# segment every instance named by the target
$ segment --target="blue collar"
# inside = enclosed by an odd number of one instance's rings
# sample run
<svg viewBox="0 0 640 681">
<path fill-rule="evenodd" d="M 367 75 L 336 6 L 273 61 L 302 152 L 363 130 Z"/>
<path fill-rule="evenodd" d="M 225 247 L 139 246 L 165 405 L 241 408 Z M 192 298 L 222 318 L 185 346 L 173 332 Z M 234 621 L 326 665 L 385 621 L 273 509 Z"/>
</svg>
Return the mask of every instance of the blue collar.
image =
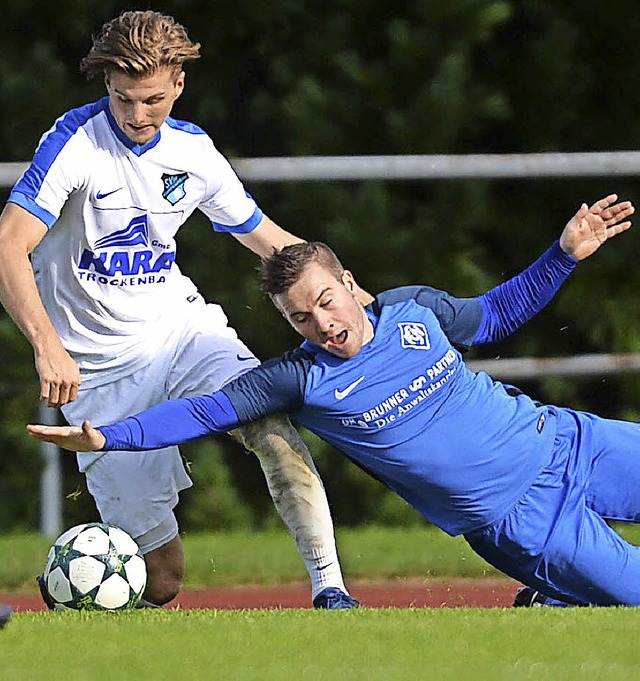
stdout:
<svg viewBox="0 0 640 681">
<path fill-rule="evenodd" d="M 109 97 L 105 97 L 103 101 L 105 102 L 104 107 L 108 121 L 112 130 L 121 143 L 134 153 L 135 155 L 140 156 L 157 145 L 161 139 L 161 135 L 160 131 L 157 132 L 153 139 L 143 145 L 139 145 L 126 136 L 117 123 L 109 107 Z"/>
</svg>

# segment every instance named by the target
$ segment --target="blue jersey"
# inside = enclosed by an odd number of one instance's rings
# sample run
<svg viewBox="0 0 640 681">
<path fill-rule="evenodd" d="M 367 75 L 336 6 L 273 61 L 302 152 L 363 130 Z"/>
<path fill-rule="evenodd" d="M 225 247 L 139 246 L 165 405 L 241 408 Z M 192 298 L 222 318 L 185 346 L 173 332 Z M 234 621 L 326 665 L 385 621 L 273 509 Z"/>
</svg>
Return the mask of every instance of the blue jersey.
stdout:
<svg viewBox="0 0 640 681">
<path fill-rule="evenodd" d="M 454 536 L 502 519 L 533 481 L 548 460 L 555 433 L 555 424 L 546 407 L 537 406 L 525 395 L 511 396 L 503 385 L 494 381 L 485 373 L 474 374 L 466 367 L 458 350 L 453 347 L 429 301 L 437 302 L 437 293 L 409 288 L 380 295 L 368 314 L 375 327 L 374 339 L 347 362 L 308 344 L 278 360 L 266 364 L 223 389 L 242 421 L 248 421 L 270 409 L 290 412 L 297 421 L 327 441 L 397 493 L 432 522 Z M 270 396 L 280 395 L 277 405 Z"/>
<path fill-rule="evenodd" d="M 353 358 L 341 359 L 307 342 L 295 350 L 249 371 L 213 395 L 169 402 L 103 430 L 109 449 L 136 449 L 188 439 L 210 432 L 221 432 L 273 412 L 289 412 L 300 423 L 337 448 L 412 505 L 429 520 L 452 535 L 468 532 L 502 519 L 523 494 L 549 460 L 555 434 L 554 410 L 492 379 L 485 372 L 475 373 L 467 369 L 459 349 L 505 336 L 542 308 L 576 264 L 556 245 L 524 273 L 478 298 L 459 299 L 429 287 L 405 287 L 380 294 L 366 312 L 374 327 L 374 337 Z"/>
</svg>

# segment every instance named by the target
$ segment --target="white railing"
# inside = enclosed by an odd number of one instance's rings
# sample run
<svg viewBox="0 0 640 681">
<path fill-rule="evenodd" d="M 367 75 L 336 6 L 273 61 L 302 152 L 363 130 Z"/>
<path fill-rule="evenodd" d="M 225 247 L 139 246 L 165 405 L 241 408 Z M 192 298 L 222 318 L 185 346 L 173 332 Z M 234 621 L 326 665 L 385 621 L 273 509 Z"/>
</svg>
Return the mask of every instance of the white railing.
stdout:
<svg viewBox="0 0 640 681">
<path fill-rule="evenodd" d="M 232 164 L 244 182 L 272 182 L 346 180 L 381 180 L 491 178 L 521 178 L 607 176 L 627 176 L 640 175 L 640 152 L 630 151 L 607 152 L 514 154 L 360 156 L 275 157 L 230 159 Z M 26 163 L 0 163 L 0 187 L 11 187 L 26 167 Z"/>
<path fill-rule="evenodd" d="M 640 353 L 631 353 L 627 354 L 598 354 L 580 355 L 565 357 L 539 358 L 522 358 L 468 361 L 467 364 L 472 371 L 484 371 L 496 379 L 502 381 L 539 379 L 549 375 L 570 377 L 575 376 L 598 376 L 635 373 L 640 372 Z"/>
<path fill-rule="evenodd" d="M 504 155 L 496 154 L 460 155 L 353 156 L 349 157 L 290 157 L 239 159 L 232 162 L 239 175 L 246 181 L 269 182 L 337 180 L 382 180 L 492 178 L 523 178 L 634 175 L 640 175 L 640 152 L 602 152 L 598 153 L 561 153 Z"/>
</svg>

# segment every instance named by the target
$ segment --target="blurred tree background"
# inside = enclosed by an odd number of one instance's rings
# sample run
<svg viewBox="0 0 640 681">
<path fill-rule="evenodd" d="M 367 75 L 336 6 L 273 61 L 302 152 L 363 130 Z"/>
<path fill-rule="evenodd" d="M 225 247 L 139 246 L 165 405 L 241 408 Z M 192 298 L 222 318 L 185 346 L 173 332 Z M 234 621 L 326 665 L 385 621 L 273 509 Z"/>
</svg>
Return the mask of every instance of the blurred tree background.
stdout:
<svg viewBox="0 0 640 681">
<path fill-rule="evenodd" d="M 635 85 L 640 67 L 639 15 L 632 1 L 563 0 L 273 0 L 267 4 L 249 0 L 162 0 L 138 5 L 174 15 L 202 45 L 203 58 L 187 68 L 187 87 L 173 115 L 198 123 L 229 158 L 292 155 L 436 154 L 564 152 L 635 149 L 640 132 L 640 91 Z M 422 281 L 462 296 L 475 295 L 517 273 L 553 241 L 580 204 L 614 192 L 638 202 L 636 178 L 476 180 L 256 183 L 246 186 L 273 220 L 303 237 L 328 241 L 369 291 Z M 77 67 L 102 23 L 131 6 L 108 0 L 63 0 L 48 5 L 36 0 L 14 0 L 4 8 L 0 32 L 0 161 L 28 161 L 41 135 L 60 113 L 104 95 L 102 82 L 85 80 Z M 640 255 L 640 238 L 629 231 L 581 266 L 547 310 L 512 338 L 496 347 L 473 350 L 472 358 L 567 355 L 590 352 L 631 352 L 640 350 L 637 261 Z M 213 234 L 205 218 L 195 215 L 179 234 L 179 261 L 207 298 L 221 303 L 240 334 L 261 358 L 279 354 L 298 340 L 258 291 L 254 258 L 230 237 Z M 4 312 L 0 310 L 0 336 L 4 358 L 0 374 L 0 531 L 38 527 L 40 451 L 23 433 L 24 424 L 37 418 L 35 372 L 30 348 Z M 184 531 L 234 527 L 259 527 L 278 522 L 256 460 L 222 437 L 183 447 L 196 485 L 182 496 L 179 513 Z M 328 490 L 336 524 L 424 522 L 415 513 L 322 442 L 306 434 Z M 640 418 L 637 377 L 600 379 L 548 379 L 521 386 L 537 398 L 622 418 Z M 71 456 L 64 456 L 65 525 L 92 519 L 97 514 Z"/>
</svg>

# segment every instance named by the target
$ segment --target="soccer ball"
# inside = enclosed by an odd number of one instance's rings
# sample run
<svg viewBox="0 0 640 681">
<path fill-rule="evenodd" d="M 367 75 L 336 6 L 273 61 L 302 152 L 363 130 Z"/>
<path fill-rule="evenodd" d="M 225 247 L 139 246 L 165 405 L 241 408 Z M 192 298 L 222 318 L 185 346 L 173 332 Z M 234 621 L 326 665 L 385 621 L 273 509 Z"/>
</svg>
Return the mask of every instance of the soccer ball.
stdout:
<svg viewBox="0 0 640 681">
<path fill-rule="evenodd" d="M 42 577 L 43 584 L 56 610 L 121 610 L 134 608 L 138 603 L 146 585 L 147 574 L 145 562 L 135 541 L 123 530 L 112 525 L 100 523 L 88 523 L 73 527 L 62 534 L 55 542 L 49 551 Z"/>
</svg>

